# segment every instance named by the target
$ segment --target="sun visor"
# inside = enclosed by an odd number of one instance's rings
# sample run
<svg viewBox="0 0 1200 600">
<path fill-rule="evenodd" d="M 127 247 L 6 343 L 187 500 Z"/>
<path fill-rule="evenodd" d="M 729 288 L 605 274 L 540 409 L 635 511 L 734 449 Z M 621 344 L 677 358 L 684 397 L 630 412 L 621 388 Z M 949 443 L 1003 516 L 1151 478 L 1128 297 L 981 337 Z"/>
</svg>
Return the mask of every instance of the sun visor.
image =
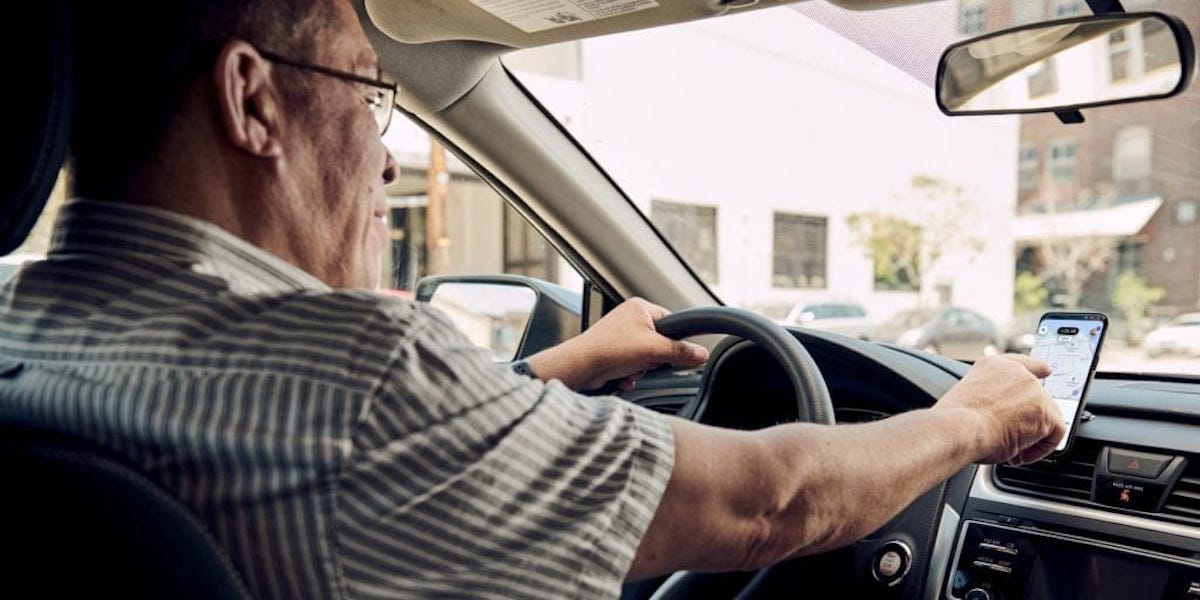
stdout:
<svg viewBox="0 0 1200 600">
<path fill-rule="evenodd" d="M 456 40 L 472 40 L 519 48 L 525 48 L 683 22 L 793 3 L 797 0 L 457 0 L 365 0 L 366 11 L 378 29 L 399 42 L 420 43 Z"/>
<path fill-rule="evenodd" d="M 854 10 L 873 10 L 927 3 L 939 0 L 825 0 L 828 2 L 843 8 Z"/>
</svg>

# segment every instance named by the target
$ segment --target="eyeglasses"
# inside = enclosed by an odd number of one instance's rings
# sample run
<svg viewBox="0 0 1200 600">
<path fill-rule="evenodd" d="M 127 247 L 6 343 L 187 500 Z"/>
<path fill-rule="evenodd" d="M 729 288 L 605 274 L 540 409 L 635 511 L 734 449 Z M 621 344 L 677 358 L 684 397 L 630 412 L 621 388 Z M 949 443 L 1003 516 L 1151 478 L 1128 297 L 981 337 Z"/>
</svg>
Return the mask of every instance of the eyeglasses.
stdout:
<svg viewBox="0 0 1200 600">
<path fill-rule="evenodd" d="M 274 53 L 258 49 L 259 54 L 271 61 L 280 64 L 370 86 L 374 88 L 373 92 L 363 98 L 379 126 L 381 136 L 386 132 L 391 120 L 396 96 L 399 90 L 397 84 L 352 73 L 321 66 L 291 60 Z"/>
</svg>

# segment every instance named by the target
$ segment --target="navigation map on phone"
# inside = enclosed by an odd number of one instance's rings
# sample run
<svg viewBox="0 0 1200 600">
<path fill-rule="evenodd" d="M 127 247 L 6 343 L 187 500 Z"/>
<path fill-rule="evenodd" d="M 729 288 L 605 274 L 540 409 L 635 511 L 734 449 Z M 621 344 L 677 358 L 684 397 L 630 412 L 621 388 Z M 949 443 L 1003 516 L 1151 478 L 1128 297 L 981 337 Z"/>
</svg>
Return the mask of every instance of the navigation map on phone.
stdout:
<svg viewBox="0 0 1200 600">
<path fill-rule="evenodd" d="M 1092 367 L 1104 331 L 1104 322 L 1095 320 L 1069 319 L 1044 319 L 1039 323 L 1031 355 L 1051 365 L 1051 373 L 1044 381 L 1044 387 L 1053 399 L 1059 404 L 1067 431 L 1056 450 L 1060 451 L 1065 448 L 1072 434 L 1072 428 L 1090 378 Z"/>
</svg>

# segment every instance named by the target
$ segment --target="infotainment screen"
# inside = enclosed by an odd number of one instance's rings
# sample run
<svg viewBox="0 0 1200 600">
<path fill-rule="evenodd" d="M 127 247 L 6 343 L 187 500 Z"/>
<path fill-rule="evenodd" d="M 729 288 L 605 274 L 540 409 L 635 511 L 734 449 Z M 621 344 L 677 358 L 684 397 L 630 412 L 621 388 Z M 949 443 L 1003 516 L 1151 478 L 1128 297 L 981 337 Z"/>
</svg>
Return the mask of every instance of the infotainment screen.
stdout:
<svg viewBox="0 0 1200 600">
<path fill-rule="evenodd" d="M 1076 536 L 968 520 L 960 538 L 946 597 L 955 600 L 1181 600 L 1200 596 L 1200 563 L 1188 556 L 1175 556 Z"/>
<path fill-rule="evenodd" d="M 1040 545 L 1027 585 L 1025 599 L 1065 599 L 1116 600 L 1163 599 L 1171 573 L 1170 564 L 1089 549 L 1085 546 L 1066 544 L 1045 543 Z"/>
</svg>

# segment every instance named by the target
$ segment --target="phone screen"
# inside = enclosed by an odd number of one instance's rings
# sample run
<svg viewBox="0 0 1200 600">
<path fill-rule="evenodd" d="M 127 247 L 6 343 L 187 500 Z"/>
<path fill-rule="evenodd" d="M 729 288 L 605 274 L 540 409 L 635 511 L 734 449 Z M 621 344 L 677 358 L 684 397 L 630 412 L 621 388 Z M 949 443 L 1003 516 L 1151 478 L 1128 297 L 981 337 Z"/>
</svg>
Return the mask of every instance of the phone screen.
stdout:
<svg viewBox="0 0 1200 600">
<path fill-rule="evenodd" d="M 1094 372 L 1098 355 L 1107 324 L 1107 318 L 1101 314 L 1082 313 L 1078 314 L 1053 313 L 1043 316 L 1039 323 L 1031 355 L 1051 365 L 1051 374 L 1043 380 L 1044 388 L 1058 404 L 1062 412 L 1067 432 L 1056 448 L 1056 452 L 1064 452 L 1072 438 L 1091 378 Z"/>
</svg>

